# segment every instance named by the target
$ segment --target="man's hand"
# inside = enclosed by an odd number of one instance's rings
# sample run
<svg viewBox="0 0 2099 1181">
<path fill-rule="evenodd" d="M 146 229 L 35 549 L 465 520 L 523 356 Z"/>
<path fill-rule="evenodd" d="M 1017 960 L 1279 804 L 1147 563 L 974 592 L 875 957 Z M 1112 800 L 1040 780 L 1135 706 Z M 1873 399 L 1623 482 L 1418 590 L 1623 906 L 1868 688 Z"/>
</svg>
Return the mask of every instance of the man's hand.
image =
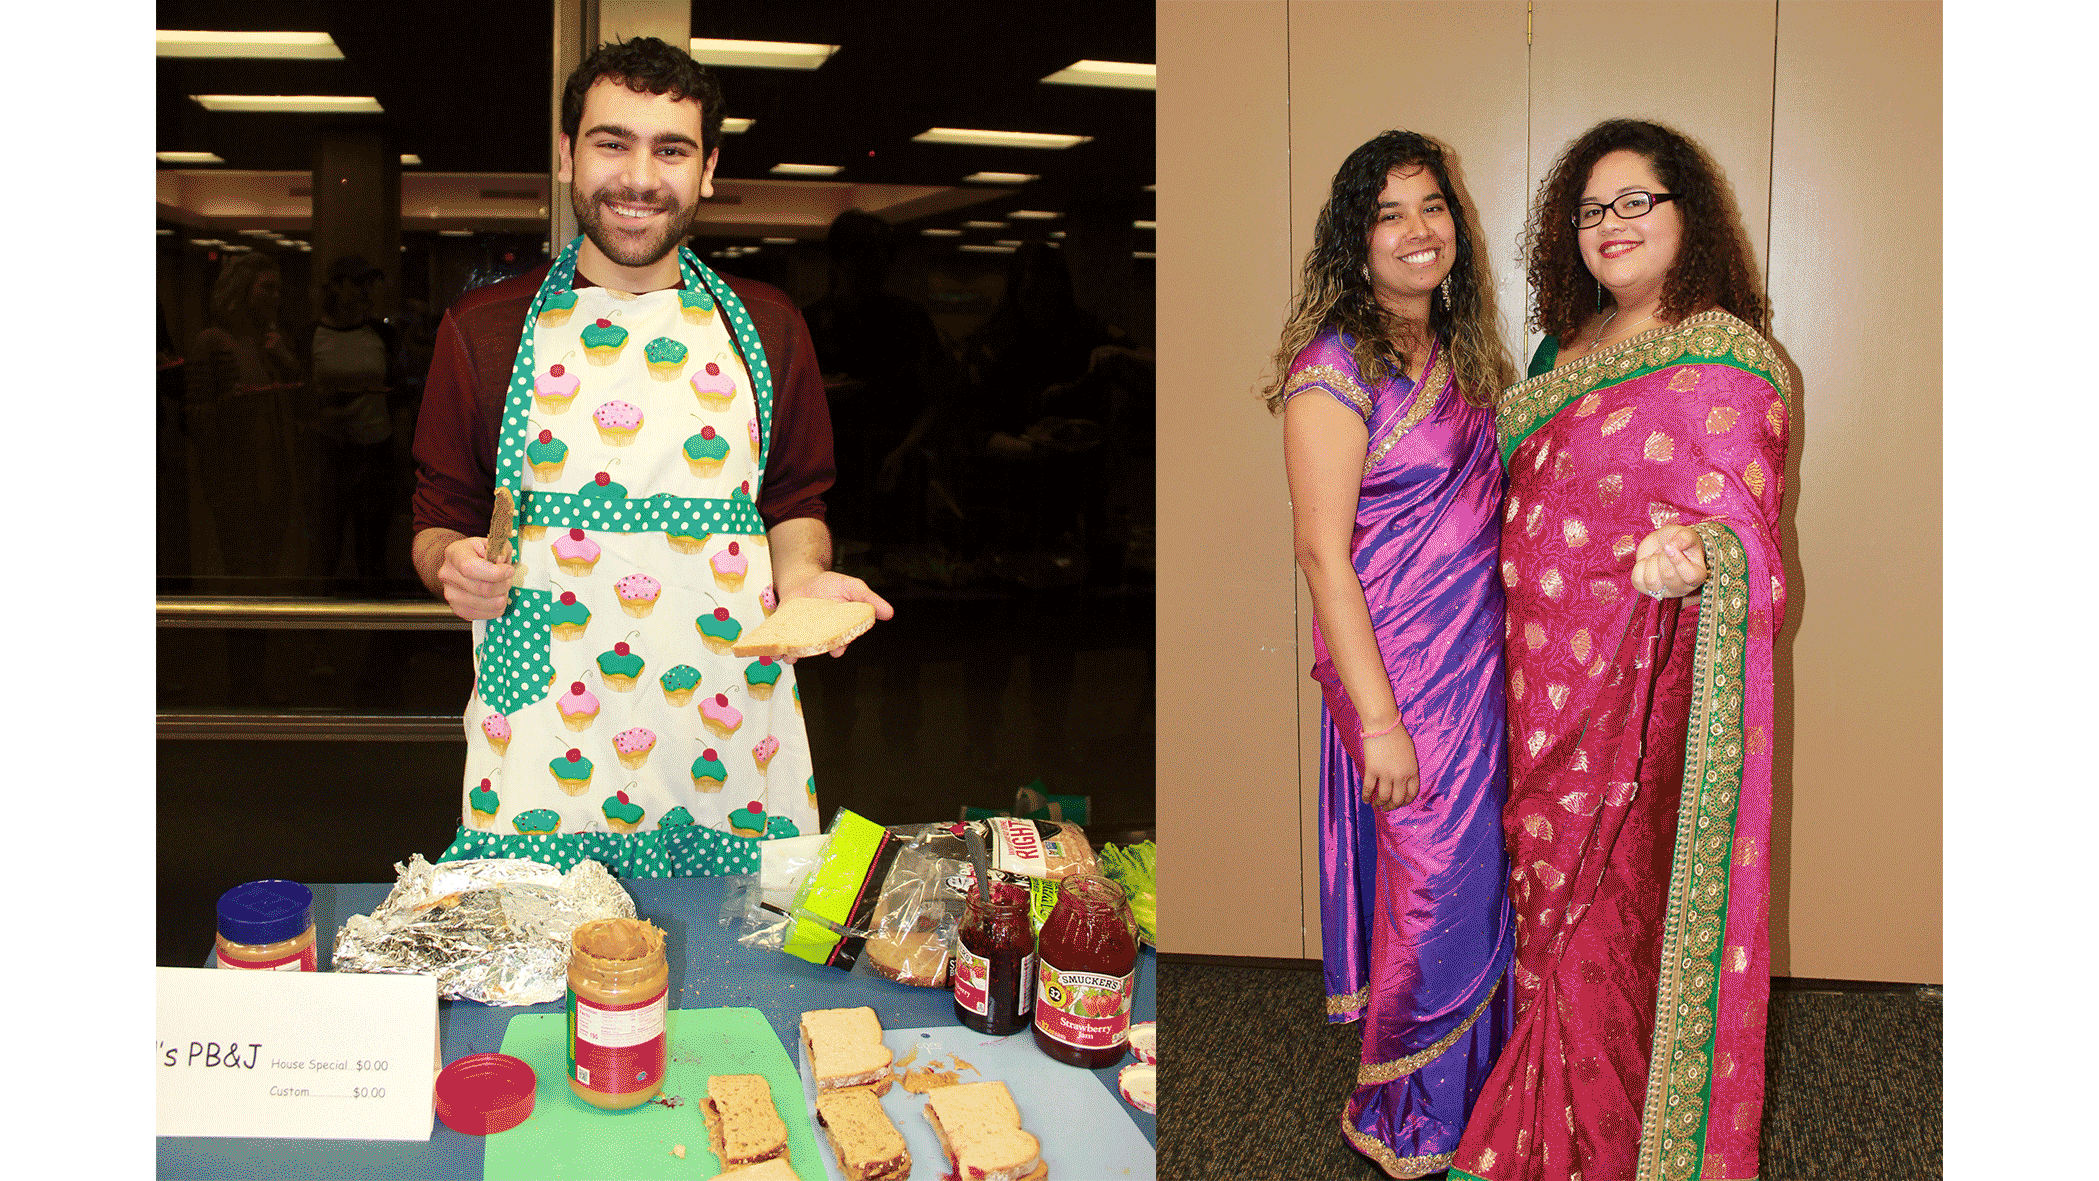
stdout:
<svg viewBox="0 0 2099 1181">
<path fill-rule="evenodd" d="M 446 546 L 438 576 L 444 599 L 457 616 L 469 620 L 491 619 L 501 615 L 507 607 L 507 590 L 514 571 L 513 563 L 493 563 L 486 558 L 486 537 L 460 537 Z"/>
<path fill-rule="evenodd" d="M 894 617 L 893 608 L 861 579 L 833 571 L 821 571 L 795 587 L 781 589 L 781 600 L 783 604 L 789 599 L 813 597 L 842 601 L 859 601 L 873 605 L 876 619 L 885 621 Z M 844 654 L 848 645 L 841 645 L 828 653 L 835 658 Z M 782 658 L 785 663 L 794 664 L 795 657 Z"/>
</svg>

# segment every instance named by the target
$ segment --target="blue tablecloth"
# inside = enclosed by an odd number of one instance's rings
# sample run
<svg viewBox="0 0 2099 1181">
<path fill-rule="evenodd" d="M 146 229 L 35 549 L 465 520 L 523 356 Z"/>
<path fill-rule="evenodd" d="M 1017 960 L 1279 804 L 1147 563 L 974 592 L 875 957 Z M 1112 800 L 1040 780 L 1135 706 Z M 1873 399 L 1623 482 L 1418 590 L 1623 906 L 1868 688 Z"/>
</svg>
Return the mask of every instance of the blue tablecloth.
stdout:
<svg viewBox="0 0 2099 1181">
<path fill-rule="evenodd" d="M 764 1012 L 791 1058 L 798 1060 L 799 1013 L 814 1008 L 870 1006 L 887 1029 L 952 1024 L 951 994 L 810 964 L 785 954 L 742 947 L 716 919 L 726 891 L 725 878 L 626 880 L 640 915 L 666 930 L 674 1007 L 748 1006 Z M 428 1142 L 355 1141 L 161 1137 L 156 1141 L 159 1177 L 406 1178 L 481 1178 L 483 1139 L 454 1132 L 433 1118 L 433 1134 Z M 560 1002 L 524 1007 L 491 1007 L 469 1002 L 439 1002 L 441 1053 L 446 1064 L 467 1055 L 499 1049 L 507 1022 L 514 1014 L 564 1011 Z M 316 929 L 323 932 L 321 966 L 326 971 L 332 934 L 349 915 L 371 912 L 386 897 L 388 884 L 314 884 Z M 1133 1020 L 1155 1020 L 1154 957 L 1148 949 L 1140 961 Z M 1148 1140 L 1156 1143 L 1156 1117 L 1125 1106 Z M 1093 1072 L 1109 1092 L 1116 1092 L 1116 1068 Z"/>
</svg>

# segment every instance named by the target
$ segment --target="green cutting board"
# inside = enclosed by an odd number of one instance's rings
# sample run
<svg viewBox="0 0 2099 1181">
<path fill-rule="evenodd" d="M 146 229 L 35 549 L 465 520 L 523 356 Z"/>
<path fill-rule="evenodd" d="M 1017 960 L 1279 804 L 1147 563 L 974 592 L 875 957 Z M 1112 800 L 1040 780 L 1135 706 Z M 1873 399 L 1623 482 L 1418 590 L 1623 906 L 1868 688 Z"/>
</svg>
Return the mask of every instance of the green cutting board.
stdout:
<svg viewBox="0 0 2099 1181">
<path fill-rule="evenodd" d="M 763 1013 L 753 1008 L 707 1008 L 668 1013 L 669 1059 L 665 1085 L 657 1099 L 626 1111 L 610 1112 L 591 1107 L 575 1096 L 566 1082 L 566 1014 L 517 1014 L 508 1023 L 500 1050 L 528 1063 L 537 1075 L 534 1110 L 519 1127 L 485 1138 L 483 1175 L 489 1181 L 523 1181 L 527 1179 L 708 1178 L 722 1169 L 710 1150 L 700 1106 L 710 1074 L 758 1074 L 765 1077 L 788 1133 L 790 1163 L 805 1181 L 824 1181 L 826 1172 L 802 1096 L 800 1075 Z M 677 1143 L 687 1148 L 683 1160 L 671 1153 Z"/>
</svg>

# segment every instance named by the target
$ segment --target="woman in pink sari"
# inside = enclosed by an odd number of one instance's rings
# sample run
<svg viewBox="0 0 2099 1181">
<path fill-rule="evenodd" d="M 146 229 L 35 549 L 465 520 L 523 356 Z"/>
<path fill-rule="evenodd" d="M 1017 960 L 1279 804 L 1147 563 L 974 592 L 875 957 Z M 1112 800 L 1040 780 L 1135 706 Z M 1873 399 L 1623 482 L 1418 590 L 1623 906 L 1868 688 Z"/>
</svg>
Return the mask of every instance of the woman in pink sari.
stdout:
<svg viewBox="0 0 2099 1181">
<path fill-rule="evenodd" d="M 1784 590 L 1778 529 L 1792 378 L 1762 333 L 1767 315 L 1753 260 L 1717 170 L 1683 135 L 1653 124 L 1614 119 L 1569 146 L 1542 185 L 1533 215 L 1529 265 L 1536 326 L 1547 335 L 1526 379 L 1497 403 L 1497 428 L 1510 480 L 1503 520 L 1501 577 L 1507 590 L 1510 794 L 1505 817 L 1517 927 L 1515 1028 L 1467 1128 L 1450 1177 L 1478 1181 L 1673 1181 L 1757 1177 L 1766 1001 L 1774 635 L 1782 619 Z"/>
<path fill-rule="evenodd" d="M 1503 482 L 1487 401 L 1514 372 L 1494 330 L 1490 284 L 1438 145 L 1416 134 L 1389 131 L 1359 148 L 1341 165 L 1315 234 L 1295 308 L 1278 351 L 1269 404 L 1283 413 L 1296 550 L 1314 605 L 1315 668 L 1325 701 L 1321 763 L 1322 923 L 1329 1021 L 1363 1021 L 1360 1074 L 1339 1120 L 1345 1139 L 1395 1178 L 1418 1178 L 1446 1167 L 1508 1025 L 1507 991 L 1499 987 L 1513 946 L 1500 824 L 1505 785 L 1498 514 Z"/>
</svg>

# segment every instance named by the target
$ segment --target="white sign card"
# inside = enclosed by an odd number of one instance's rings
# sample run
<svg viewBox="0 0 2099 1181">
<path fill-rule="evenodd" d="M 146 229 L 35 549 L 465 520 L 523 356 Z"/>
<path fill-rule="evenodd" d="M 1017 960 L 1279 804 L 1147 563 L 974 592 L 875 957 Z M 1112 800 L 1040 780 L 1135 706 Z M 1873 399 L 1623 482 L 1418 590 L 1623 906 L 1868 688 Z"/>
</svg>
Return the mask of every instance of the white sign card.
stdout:
<svg viewBox="0 0 2099 1181">
<path fill-rule="evenodd" d="M 158 1135 L 327 1139 L 427 1140 L 431 1134 L 438 1055 L 436 979 L 425 975 L 288 972 L 223 969 L 157 968 L 156 1131 Z"/>
</svg>

